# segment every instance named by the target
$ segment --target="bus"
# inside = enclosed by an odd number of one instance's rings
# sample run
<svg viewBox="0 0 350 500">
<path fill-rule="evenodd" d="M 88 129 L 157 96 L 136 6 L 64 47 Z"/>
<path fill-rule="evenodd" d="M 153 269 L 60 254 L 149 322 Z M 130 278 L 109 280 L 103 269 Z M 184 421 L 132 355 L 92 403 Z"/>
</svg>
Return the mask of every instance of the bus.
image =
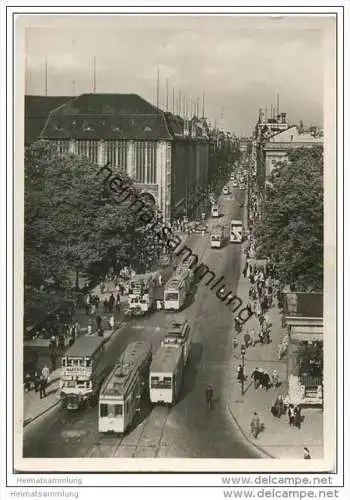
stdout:
<svg viewBox="0 0 350 500">
<path fill-rule="evenodd" d="M 72 346 L 66 351 L 61 360 L 61 376 L 59 389 L 58 393 L 61 401 L 62 407 L 69 410 L 75 410 L 84 405 L 94 406 L 97 401 L 99 389 L 108 370 L 106 355 L 106 340 L 102 337 L 94 335 L 77 337 Z"/>
<path fill-rule="evenodd" d="M 224 242 L 224 229 L 223 227 L 218 225 L 214 227 L 211 233 L 210 240 L 210 244 L 211 248 L 220 248 L 223 246 Z"/>
<path fill-rule="evenodd" d="M 155 295 L 156 277 L 156 273 L 147 273 L 134 276 L 131 282 L 130 286 L 130 290 L 128 303 L 130 312 L 135 315 L 143 315 L 150 311 L 154 308 L 155 304 Z"/>
<path fill-rule="evenodd" d="M 232 220 L 230 226 L 230 242 L 239 243 L 243 242 L 242 241 L 243 235 L 243 224 L 241 220 Z"/>
<path fill-rule="evenodd" d="M 161 345 L 153 358 L 150 369 L 149 380 L 149 386 L 150 402 L 155 403 L 171 405 L 175 404 L 178 398 L 183 377 L 184 363 L 183 350 L 181 345 Z"/>
<path fill-rule="evenodd" d="M 165 336 L 162 341 L 162 346 L 181 346 L 183 350 L 184 365 L 186 365 L 188 361 L 190 356 L 191 346 L 191 329 L 188 321 L 184 320 L 182 321 L 174 321 L 170 326 Z"/>
<path fill-rule="evenodd" d="M 122 434 L 128 431 L 139 408 L 140 401 L 148 387 L 149 370 L 152 359 L 152 347 L 150 343 L 140 341 L 136 341 L 128 344 L 125 350 L 102 386 L 99 397 L 98 430 L 101 433 L 111 433 Z"/>
<path fill-rule="evenodd" d="M 164 310 L 168 311 L 175 310 L 180 310 L 183 306 L 185 302 L 187 296 L 191 288 L 193 282 L 194 276 L 193 272 L 189 268 L 187 264 L 181 263 L 175 271 L 167 283 L 164 290 Z"/>
<path fill-rule="evenodd" d="M 213 204 L 211 208 L 211 216 L 214 218 L 218 218 L 220 216 L 219 211 L 219 206 L 217 204 Z"/>
</svg>

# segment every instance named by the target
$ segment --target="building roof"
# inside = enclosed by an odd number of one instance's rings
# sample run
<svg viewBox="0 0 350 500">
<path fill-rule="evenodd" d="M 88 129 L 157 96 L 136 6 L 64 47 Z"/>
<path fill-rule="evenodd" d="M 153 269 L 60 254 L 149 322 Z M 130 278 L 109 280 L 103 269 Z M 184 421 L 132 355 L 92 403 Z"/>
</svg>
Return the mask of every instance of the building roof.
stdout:
<svg viewBox="0 0 350 500">
<path fill-rule="evenodd" d="M 85 335 L 77 338 L 71 347 L 66 351 L 65 356 L 68 357 L 88 357 L 93 355 L 94 353 L 106 340 L 105 338 L 96 335 L 88 336 Z"/>
<path fill-rule="evenodd" d="M 291 143 L 289 144 L 298 143 L 303 143 L 322 144 L 323 142 L 322 137 L 316 137 L 311 134 L 307 132 L 300 132 L 297 126 L 291 126 L 285 130 L 271 136 L 268 142 L 264 147 L 269 147 L 270 143 Z"/>
<path fill-rule="evenodd" d="M 323 318 L 323 293 L 315 293 L 298 292 L 294 293 L 285 293 L 284 298 L 284 312 L 285 316 L 292 317 L 319 318 Z"/>
<path fill-rule="evenodd" d="M 50 112 L 47 122 L 42 133 L 42 137 L 50 139 L 67 139 L 74 138 L 80 140 L 102 139 L 107 140 L 149 140 L 170 139 L 183 131 L 179 118 L 165 113 L 136 94 L 83 94 L 72 99 L 64 105 Z"/>
<path fill-rule="evenodd" d="M 27 95 L 25 97 L 25 143 L 28 144 L 38 139 L 44 127 L 50 111 L 60 106 L 69 100 L 72 97 L 62 96 L 49 96 Z"/>
</svg>

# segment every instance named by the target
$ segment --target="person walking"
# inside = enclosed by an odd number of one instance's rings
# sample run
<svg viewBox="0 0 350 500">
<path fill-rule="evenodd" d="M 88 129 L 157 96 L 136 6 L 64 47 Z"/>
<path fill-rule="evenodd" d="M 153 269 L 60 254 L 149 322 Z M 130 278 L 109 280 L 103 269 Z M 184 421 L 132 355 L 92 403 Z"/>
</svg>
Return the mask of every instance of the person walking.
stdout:
<svg viewBox="0 0 350 500">
<path fill-rule="evenodd" d="M 101 328 L 102 320 L 101 316 L 96 316 L 95 320 L 96 322 L 97 329 L 100 329 Z"/>
<path fill-rule="evenodd" d="M 256 344 L 256 333 L 254 327 L 250 332 L 251 341 L 251 345 L 254 347 Z"/>
<path fill-rule="evenodd" d="M 109 302 L 107 298 L 105 298 L 103 302 L 103 306 L 105 314 L 106 313 L 108 313 L 109 306 Z"/>
<path fill-rule="evenodd" d="M 261 381 L 262 372 L 260 368 L 256 367 L 252 373 L 251 375 L 251 379 L 252 377 L 254 381 L 254 386 L 256 390 L 260 385 Z"/>
<path fill-rule="evenodd" d="M 255 411 L 252 419 L 250 423 L 251 432 L 254 438 L 256 439 L 259 433 L 260 429 L 260 420 L 258 415 Z"/>
<path fill-rule="evenodd" d="M 113 294 L 114 293 L 111 293 L 108 303 L 108 309 L 111 314 L 113 311 L 114 306 L 115 302 L 115 298 Z"/>
<path fill-rule="evenodd" d="M 40 399 L 43 399 L 45 396 L 46 398 L 46 391 L 47 383 L 45 378 L 42 374 L 39 379 L 39 387 Z"/>
<path fill-rule="evenodd" d="M 205 393 L 206 397 L 206 401 L 207 409 L 210 410 L 212 409 L 213 405 L 214 392 L 212 387 L 213 386 L 209 385 L 208 386 Z"/>
<path fill-rule="evenodd" d="M 310 450 L 306 447 L 304 447 L 304 459 L 311 459 L 311 457 Z"/>
<path fill-rule="evenodd" d="M 112 315 L 109 320 L 109 324 L 112 331 L 113 329 L 114 331 L 115 321 L 114 315 Z"/>
<path fill-rule="evenodd" d="M 279 380 L 279 378 L 278 373 L 276 369 L 274 369 L 271 376 L 272 382 L 274 388 L 278 388 Z"/>
<path fill-rule="evenodd" d="M 116 301 L 115 305 L 116 313 L 120 312 L 121 306 L 121 302 L 120 295 L 118 292 L 116 296 Z"/>
<path fill-rule="evenodd" d="M 244 374 L 243 367 L 240 363 L 237 368 L 237 379 L 241 384 L 242 382 L 243 380 L 244 382 Z"/>
<path fill-rule="evenodd" d="M 294 424 L 294 416 L 295 418 L 294 406 L 293 404 L 289 404 L 288 409 L 289 426 L 293 426 Z"/>
<path fill-rule="evenodd" d="M 294 415 L 294 426 L 298 428 L 300 431 L 301 427 L 302 416 L 301 413 L 301 407 L 300 405 L 296 405 Z"/>
<path fill-rule="evenodd" d="M 46 381 L 47 382 L 48 382 L 50 373 L 50 371 L 47 365 L 48 364 L 45 364 L 42 370 L 42 375 Z"/>
</svg>

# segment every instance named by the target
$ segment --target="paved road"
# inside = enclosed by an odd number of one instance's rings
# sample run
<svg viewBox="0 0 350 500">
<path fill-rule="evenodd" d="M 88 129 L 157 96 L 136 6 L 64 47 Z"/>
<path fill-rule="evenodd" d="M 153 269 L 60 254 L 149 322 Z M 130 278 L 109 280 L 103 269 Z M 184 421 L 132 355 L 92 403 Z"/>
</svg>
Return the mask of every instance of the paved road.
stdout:
<svg viewBox="0 0 350 500">
<path fill-rule="evenodd" d="M 232 313 L 205 285 L 199 284 L 193 300 L 182 313 L 191 323 L 195 331 L 191 362 L 187 370 L 180 399 L 176 406 L 170 409 L 157 406 L 153 408 L 144 402 L 129 434 L 122 438 L 113 436 L 99 436 L 97 432 L 97 409 L 85 409 L 75 412 L 68 412 L 58 409 L 25 430 L 23 453 L 24 457 L 120 457 L 213 458 L 252 458 L 256 457 L 237 436 L 234 431 L 231 418 L 227 411 L 228 383 L 235 375 L 230 365 L 232 338 Z M 213 250 L 209 246 L 209 234 L 204 237 L 197 235 L 192 238 L 198 256 L 218 277 L 223 276 L 228 290 L 236 291 L 240 270 L 240 245 L 227 244 L 225 248 Z M 129 341 L 140 339 L 150 339 L 156 350 L 165 331 L 168 316 L 163 312 L 157 312 L 148 318 L 138 319 L 127 324 L 113 340 L 109 352 L 111 360 L 116 359 Z M 224 215 L 220 220 L 228 227 L 230 219 L 242 217 L 240 203 L 243 199 L 243 191 L 233 190 L 231 195 L 221 199 Z M 208 383 L 213 385 L 217 399 L 213 411 L 206 411 L 205 390 Z"/>
</svg>

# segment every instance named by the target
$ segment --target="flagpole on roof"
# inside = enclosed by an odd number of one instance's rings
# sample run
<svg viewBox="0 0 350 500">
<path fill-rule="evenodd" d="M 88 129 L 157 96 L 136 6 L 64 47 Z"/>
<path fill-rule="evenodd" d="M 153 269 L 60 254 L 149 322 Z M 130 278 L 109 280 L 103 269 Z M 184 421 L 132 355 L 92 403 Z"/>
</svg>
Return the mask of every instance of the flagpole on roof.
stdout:
<svg viewBox="0 0 350 500">
<path fill-rule="evenodd" d="M 169 90 L 169 80 L 167 77 L 166 82 L 166 112 L 168 112 L 168 106 Z"/>
<path fill-rule="evenodd" d="M 49 95 L 48 94 L 48 72 L 47 55 L 45 58 L 45 96 Z"/>
<path fill-rule="evenodd" d="M 157 99 L 156 104 L 158 109 L 159 107 L 159 79 L 160 73 L 158 68 L 157 70 Z"/>
<path fill-rule="evenodd" d="M 94 55 L 93 60 L 93 92 L 95 95 L 96 91 L 96 59 Z"/>
</svg>

